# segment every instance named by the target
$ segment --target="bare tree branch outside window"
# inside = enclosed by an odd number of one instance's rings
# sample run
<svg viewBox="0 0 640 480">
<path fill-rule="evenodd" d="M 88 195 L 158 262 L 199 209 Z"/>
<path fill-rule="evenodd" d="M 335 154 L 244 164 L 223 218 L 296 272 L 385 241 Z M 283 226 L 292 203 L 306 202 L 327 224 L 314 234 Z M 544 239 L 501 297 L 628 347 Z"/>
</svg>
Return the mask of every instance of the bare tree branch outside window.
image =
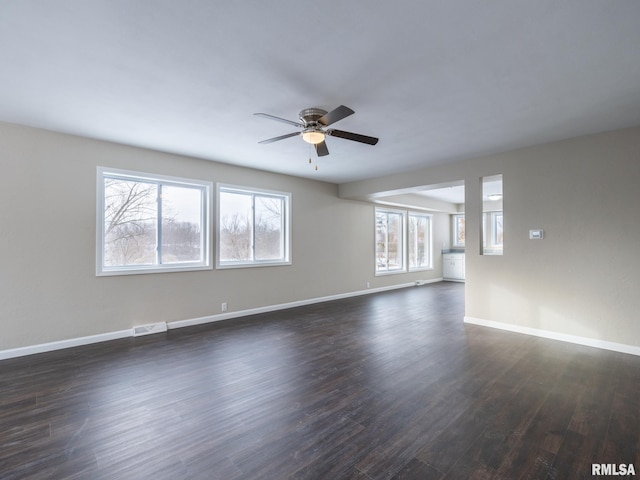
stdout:
<svg viewBox="0 0 640 480">
<path fill-rule="evenodd" d="M 245 262 L 282 261 L 286 258 L 285 245 L 285 197 L 248 191 L 222 190 L 219 196 L 221 218 L 219 228 L 219 253 L 221 262 Z"/>
<path fill-rule="evenodd" d="M 161 184 L 114 178 L 104 178 L 104 266 L 144 265 L 160 263 L 164 264 L 182 262 L 201 261 L 202 229 L 199 221 L 185 219 L 185 214 L 172 203 L 181 199 L 195 206 L 199 217 L 202 192 L 198 189 L 166 186 L 160 196 Z M 161 219 L 159 213 L 158 204 L 159 198 L 162 202 Z M 158 247 L 158 238 L 162 238 L 162 246 Z"/>
<path fill-rule="evenodd" d="M 227 260 L 251 260 L 251 235 L 250 220 L 247 215 L 243 215 L 237 212 L 230 215 L 225 215 L 221 220 L 220 238 L 221 258 Z"/>
<path fill-rule="evenodd" d="M 105 210 L 104 214 L 105 230 L 105 255 L 104 262 L 107 266 L 155 263 L 155 246 L 157 211 L 157 186 L 153 184 L 107 178 L 105 182 Z"/>
</svg>

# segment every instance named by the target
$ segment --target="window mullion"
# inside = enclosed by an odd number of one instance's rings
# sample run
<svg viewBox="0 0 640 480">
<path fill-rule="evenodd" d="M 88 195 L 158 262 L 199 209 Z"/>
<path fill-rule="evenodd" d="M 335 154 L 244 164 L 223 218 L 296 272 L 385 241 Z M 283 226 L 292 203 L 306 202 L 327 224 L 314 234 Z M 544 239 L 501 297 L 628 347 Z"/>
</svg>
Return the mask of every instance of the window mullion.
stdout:
<svg viewBox="0 0 640 480">
<path fill-rule="evenodd" d="M 251 206 L 251 229 L 250 227 L 251 235 L 251 260 L 256 262 L 256 257 L 255 250 L 256 252 L 255 239 L 255 217 L 256 213 L 255 202 L 256 195 L 252 193 L 251 198 L 252 199 Z"/>
<path fill-rule="evenodd" d="M 157 183 L 157 202 L 156 235 L 156 264 L 162 264 L 162 220 L 163 216 L 162 209 L 162 191 L 163 183 Z"/>
<path fill-rule="evenodd" d="M 281 232 L 283 232 L 283 242 L 287 237 L 288 233 L 286 224 L 285 219 L 288 214 L 286 210 L 286 206 L 284 205 L 284 201 L 280 199 L 279 201 L 280 203 L 280 224 Z M 283 247 L 280 253 L 281 257 L 283 257 L 285 252 L 285 247 Z"/>
<path fill-rule="evenodd" d="M 407 271 L 408 247 L 406 238 L 408 235 L 408 228 L 407 224 L 408 218 L 407 214 L 403 212 L 404 213 L 398 214 L 401 234 L 401 239 L 397 242 L 398 248 L 402 249 L 400 257 L 400 271 Z"/>
<path fill-rule="evenodd" d="M 388 270 L 388 214 L 384 212 L 384 258 L 385 262 L 384 266 L 384 270 Z"/>
<path fill-rule="evenodd" d="M 386 262 L 385 266 L 385 270 L 389 271 L 389 263 L 390 259 L 389 254 L 390 254 L 389 243 L 389 230 L 390 226 L 389 217 L 389 213 L 385 213 L 385 258 Z"/>
<path fill-rule="evenodd" d="M 200 258 L 203 263 L 208 255 L 207 251 L 208 251 L 206 239 L 206 233 L 209 228 L 209 220 L 206 215 L 208 208 L 204 208 L 203 209 L 204 205 L 208 205 L 208 201 L 205 189 L 200 188 L 200 203 L 201 207 L 200 212 L 200 220 L 201 224 L 200 235 L 200 244 L 202 247 L 200 251 Z"/>
<path fill-rule="evenodd" d="M 412 244 L 414 256 L 414 267 L 418 267 L 419 263 L 418 238 L 419 234 L 418 235 L 419 222 L 415 218 L 413 232 L 408 233 L 409 240 Z M 411 268 L 411 260 L 409 257 L 409 263 L 408 267 Z M 407 251 L 408 255 L 411 251 L 408 247 Z M 408 221 L 411 222 L 411 218 L 409 215 Z"/>
</svg>

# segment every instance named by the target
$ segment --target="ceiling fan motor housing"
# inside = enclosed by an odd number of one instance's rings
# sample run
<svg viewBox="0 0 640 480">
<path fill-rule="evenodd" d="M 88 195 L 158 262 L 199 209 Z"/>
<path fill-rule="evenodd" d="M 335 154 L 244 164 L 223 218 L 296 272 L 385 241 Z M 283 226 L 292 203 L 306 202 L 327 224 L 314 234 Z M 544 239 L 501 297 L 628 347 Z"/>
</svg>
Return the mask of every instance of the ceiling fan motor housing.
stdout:
<svg viewBox="0 0 640 480">
<path fill-rule="evenodd" d="M 317 120 L 327 114 L 327 111 L 317 108 L 308 108 L 303 110 L 299 113 L 299 117 L 302 122 L 308 127 L 312 127 L 313 126 L 317 128 L 318 124 Z"/>
</svg>

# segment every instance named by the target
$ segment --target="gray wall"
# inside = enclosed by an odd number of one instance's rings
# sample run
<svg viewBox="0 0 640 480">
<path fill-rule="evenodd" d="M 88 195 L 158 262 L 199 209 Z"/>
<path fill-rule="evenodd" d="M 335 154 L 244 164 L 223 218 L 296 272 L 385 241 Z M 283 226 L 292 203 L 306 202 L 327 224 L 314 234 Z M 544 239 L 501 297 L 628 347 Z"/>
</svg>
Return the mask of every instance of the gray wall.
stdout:
<svg viewBox="0 0 640 480">
<path fill-rule="evenodd" d="M 341 185 L 339 191 L 341 198 L 365 200 L 382 192 L 464 179 L 466 194 L 466 316 L 478 319 L 640 347 L 640 146 L 640 127 L 578 138 L 410 173 Z M 505 243 L 503 256 L 481 256 L 480 251 L 481 177 L 503 173 Z M 545 240 L 528 240 L 529 229 L 544 228 Z"/>
<path fill-rule="evenodd" d="M 338 198 L 336 185 L 286 176 L 18 126 L 0 123 L 0 159 L 2 170 L 0 177 L 0 250 L 2 257 L 0 276 L 0 316 L 2 323 L 0 350 L 10 349 L 124 330 L 136 325 L 162 321 L 178 321 L 220 314 L 220 302 L 227 302 L 231 312 L 365 290 L 368 281 L 372 289 L 441 277 L 440 257 L 433 271 L 378 277 L 374 275 L 374 208 L 372 204 Z M 97 165 L 282 191 L 292 192 L 293 266 L 104 277 L 95 276 L 96 174 Z M 436 247 L 449 239 L 447 215 L 439 214 L 434 217 Z"/>
</svg>

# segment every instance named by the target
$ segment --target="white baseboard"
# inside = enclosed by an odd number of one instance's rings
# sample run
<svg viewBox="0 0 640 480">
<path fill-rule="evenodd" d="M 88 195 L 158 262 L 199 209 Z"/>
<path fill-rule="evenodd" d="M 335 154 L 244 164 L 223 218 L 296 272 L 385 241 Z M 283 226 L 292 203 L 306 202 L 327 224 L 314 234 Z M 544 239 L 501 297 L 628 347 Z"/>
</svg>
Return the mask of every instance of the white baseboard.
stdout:
<svg viewBox="0 0 640 480">
<path fill-rule="evenodd" d="M 572 335 L 540 329 L 533 328 L 493 321 L 468 316 L 464 316 L 464 322 L 466 323 L 534 336 L 602 349 L 607 350 L 640 356 L 640 347 L 631 345 L 623 344 L 597 339 Z"/>
<path fill-rule="evenodd" d="M 198 318 L 169 322 L 167 325 L 169 329 L 179 328 L 198 325 L 235 318 L 287 309 L 302 306 L 358 296 L 409 287 L 416 286 L 415 282 L 384 287 L 372 288 L 364 290 L 345 293 L 279 304 L 238 311 L 222 313 Z M 421 281 L 420 285 L 442 281 L 442 278 L 433 280 Z"/>
<path fill-rule="evenodd" d="M 167 328 L 172 329 L 198 325 L 224 320 L 296 307 L 357 296 L 416 286 L 416 281 L 397 285 L 375 288 L 303 300 L 281 304 L 219 314 L 191 319 L 167 322 Z M 0 360 L 47 352 L 128 337 L 133 335 L 133 328 L 124 330 L 47 343 L 4 350 L 0 350 Z M 439 278 L 431 280 L 420 281 L 420 284 L 435 283 L 443 280 Z"/>
<path fill-rule="evenodd" d="M 0 360 L 30 355 L 74 347 L 96 343 L 118 339 L 128 337 L 132 335 L 132 329 L 124 330 L 89 336 L 73 338 L 71 339 L 23 347 L 4 350 L 0 351 Z"/>
</svg>

